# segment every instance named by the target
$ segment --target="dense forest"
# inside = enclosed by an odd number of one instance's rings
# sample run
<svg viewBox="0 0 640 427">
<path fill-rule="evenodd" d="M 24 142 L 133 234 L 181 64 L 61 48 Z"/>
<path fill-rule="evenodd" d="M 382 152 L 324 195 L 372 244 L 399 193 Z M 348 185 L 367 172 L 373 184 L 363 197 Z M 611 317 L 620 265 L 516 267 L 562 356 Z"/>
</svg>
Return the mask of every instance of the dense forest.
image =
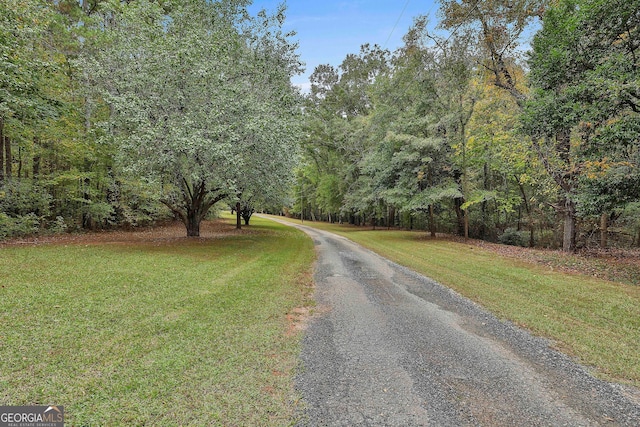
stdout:
<svg viewBox="0 0 640 427">
<path fill-rule="evenodd" d="M 441 0 L 435 31 L 425 17 L 416 17 L 398 51 L 365 44 L 358 53 L 348 55 L 339 67 L 321 65 L 312 72 L 310 94 L 301 94 L 289 81 L 303 67 L 296 53 L 295 34 L 283 32 L 286 7 L 252 16 L 247 13 L 248 0 L 129 0 L 0 0 L 0 238 L 68 230 L 147 225 L 168 217 L 182 220 L 190 237 L 199 235 L 199 223 L 218 204 L 225 203 L 248 217 L 254 209 L 281 211 L 309 218 L 379 226 L 398 226 L 528 246 L 561 247 L 568 252 L 584 246 L 640 246 L 640 0 Z"/>
<path fill-rule="evenodd" d="M 314 218 L 362 224 L 426 229 L 433 235 L 442 232 L 512 244 L 563 248 L 567 252 L 586 245 L 640 245 L 640 76 L 638 72 L 640 49 L 640 2 L 636 0 L 440 0 L 439 26 L 430 32 L 427 17 L 419 17 L 404 38 L 404 47 L 392 53 L 377 46 L 364 45 L 358 54 L 348 55 L 339 67 L 322 66 L 315 69 L 305 111 L 304 161 L 297 171 L 295 212 Z"/>
<path fill-rule="evenodd" d="M 0 238 L 38 232 L 153 224 L 160 219 L 174 217 L 183 221 L 189 236 L 198 236 L 200 224 L 217 202 L 225 201 L 242 211 L 257 203 L 279 203 L 287 193 L 301 131 L 300 94 L 289 81 L 301 68 L 294 46 L 283 31 L 284 8 L 250 17 L 245 10 L 250 1 L 230 0 L 211 2 L 206 0 L 146 1 L 0 0 L 0 133 L 3 144 L 0 174 Z"/>
</svg>

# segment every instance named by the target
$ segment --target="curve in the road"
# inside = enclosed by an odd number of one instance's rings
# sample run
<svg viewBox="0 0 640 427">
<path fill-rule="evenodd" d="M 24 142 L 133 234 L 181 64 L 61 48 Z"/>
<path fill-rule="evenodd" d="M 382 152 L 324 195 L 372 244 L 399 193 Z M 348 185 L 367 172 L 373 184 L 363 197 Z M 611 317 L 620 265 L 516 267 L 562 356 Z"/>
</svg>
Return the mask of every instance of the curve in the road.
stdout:
<svg viewBox="0 0 640 427">
<path fill-rule="evenodd" d="M 315 275 L 317 304 L 325 308 L 312 318 L 303 341 L 302 370 L 297 379 L 297 387 L 303 396 L 305 407 L 299 426 L 640 426 L 640 405 L 628 398 L 622 387 L 595 379 L 583 368 L 562 354 L 550 348 L 548 341 L 535 337 L 507 322 L 500 321 L 486 311 L 442 285 L 387 260 L 342 237 L 308 227 L 296 225 L 313 238 L 319 256 Z"/>
</svg>

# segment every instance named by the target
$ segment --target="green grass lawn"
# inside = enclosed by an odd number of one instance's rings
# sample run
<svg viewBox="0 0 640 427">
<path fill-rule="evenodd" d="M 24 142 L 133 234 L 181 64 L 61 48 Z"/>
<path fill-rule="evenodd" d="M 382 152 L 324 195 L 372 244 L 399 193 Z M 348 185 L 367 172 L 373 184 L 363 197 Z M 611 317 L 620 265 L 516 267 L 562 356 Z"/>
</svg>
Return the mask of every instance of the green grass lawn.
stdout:
<svg viewBox="0 0 640 427">
<path fill-rule="evenodd" d="M 431 239 L 423 232 L 377 230 L 305 221 L 305 225 L 321 228 L 344 236 L 394 261 L 432 278 L 480 304 L 500 317 L 525 327 L 537 334 L 554 340 L 557 347 L 575 357 L 584 364 L 593 368 L 595 373 L 604 378 L 640 387 L 640 287 L 598 279 L 585 275 L 561 273 L 546 267 L 500 256 L 493 252 L 474 246 L 442 239 Z"/>
<path fill-rule="evenodd" d="M 254 217 L 251 227 L 242 233 L 229 231 L 208 239 L 177 238 L 164 241 L 50 244 L 24 247 L 8 246 L 0 248 L 0 405 L 63 404 L 67 426 L 133 426 L 286 425 L 292 422 L 296 398 L 292 384 L 299 348 L 299 335 L 291 333 L 287 314 L 294 308 L 310 304 L 310 267 L 314 257 L 312 241 L 297 230 Z"/>
<path fill-rule="evenodd" d="M 31 246 L 0 247 L 0 405 L 64 404 L 67 426 L 119 426 L 290 425 L 298 399 L 291 385 L 299 350 L 299 335 L 292 334 L 287 314 L 297 307 L 310 305 L 310 266 L 314 258 L 311 240 L 293 229 L 254 217 L 252 225 L 240 234 L 229 229 L 212 237 L 200 239 L 147 239 L 116 242 L 72 242 Z M 444 240 L 429 240 L 423 232 L 375 231 L 305 222 L 343 235 L 447 285 L 501 316 L 557 341 L 558 346 L 594 368 L 603 377 L 640 386 L 640 288 L 576 275 L 562 274 L 543 267 L 501 257 L 477 247 Z"/>
</svg>

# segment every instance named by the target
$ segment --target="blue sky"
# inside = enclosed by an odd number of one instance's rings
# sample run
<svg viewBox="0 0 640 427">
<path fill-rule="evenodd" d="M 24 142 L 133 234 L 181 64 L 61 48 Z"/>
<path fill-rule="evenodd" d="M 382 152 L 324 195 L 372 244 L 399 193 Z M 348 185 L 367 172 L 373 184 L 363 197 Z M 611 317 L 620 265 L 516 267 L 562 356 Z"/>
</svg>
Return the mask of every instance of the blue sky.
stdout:
<svg viewBox="0 0 640 427">
<path fill-rule="evenodd" d="M 285 31 L 295 30 L 297 34 L 296 38 L 300 45 L 298 52 L 307 66 L 304 75 L 293 78 L 293 83 L 307 90 L 309 86 L 308 78 L 318 64 L 327 64 L 338 66 L 348 53 L 358 53 L 363 43 L 378 44 L 392 51 L 402 45 L 402 38 L 413 22 L 413 18 L 419 15 L 429 15 L 431 23 L 436 24 L 437 0 L 287 0 L 287 18 L 285 24 Z M 253 13 L 263 8 L 273 12 L 281 0 L 254 0 L 253 5 L 249 10 Z"/>
</svg>

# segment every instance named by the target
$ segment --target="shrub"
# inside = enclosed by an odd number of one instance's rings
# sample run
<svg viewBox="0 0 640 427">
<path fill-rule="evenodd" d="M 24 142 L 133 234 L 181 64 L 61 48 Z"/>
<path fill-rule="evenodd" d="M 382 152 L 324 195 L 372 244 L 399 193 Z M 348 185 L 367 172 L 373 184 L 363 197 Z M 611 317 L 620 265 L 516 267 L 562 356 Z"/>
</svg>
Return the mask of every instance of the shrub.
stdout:
<svg viewBox="0 0 640 427">
<path fill-rule="evenodd" d="M 12 217 L 3 212 L 0 212 L 0 239 L 24 236 L 38 233 L 40 226 L 40 218 L 32 212 L 24 216 Z"/>
<path fill-rule="evenodd" d="M 54 222 L 48 227 L 48 231 L 52 233 L 62 233 L 68 230 L 68 226 L 65 220 L 62 216 L 57 216 L 55 222 Z"/>
<path fill-rule="evenodd" d="M 507 228 L 503 234 L 499 236 L 498 241 L 502 244 L 514 246 L 520 246 L 525 247 L 527 246 L 528 238 L 526 232 L 522 232 L 512 228 Z"/>
<path fill-rule="evenodd" d="M 38 184 L 28 180 L 11 180 L 5 182 L 0 188 L 0 211 L 14 218 L 25 216 L 31 213 L 42 218 L 50 213 L 50 205 L 52 200 L 52 196 L 43 187 Z"/>
</svg>

